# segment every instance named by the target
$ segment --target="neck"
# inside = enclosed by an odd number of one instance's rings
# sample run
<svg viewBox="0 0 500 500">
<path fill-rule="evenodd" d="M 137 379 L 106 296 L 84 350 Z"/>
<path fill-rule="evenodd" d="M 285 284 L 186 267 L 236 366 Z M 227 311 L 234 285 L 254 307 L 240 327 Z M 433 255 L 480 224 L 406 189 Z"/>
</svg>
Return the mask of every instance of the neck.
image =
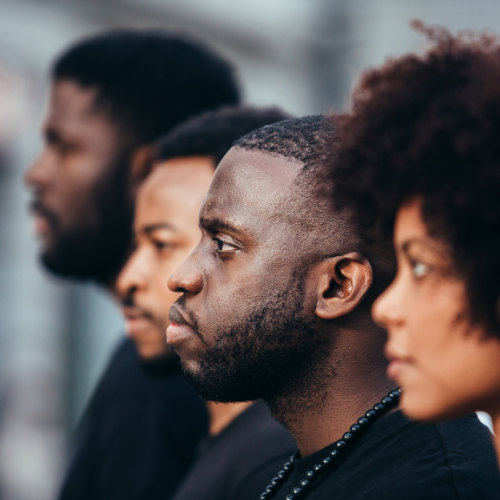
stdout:
<svg viewBox="0 0 500 500">
<path fill-rule="evenodd" d="M 237 403 L 223 403 L 207 402 L 206 404 L 209 415 L 209 435 L 214 436 L 218 434 L 229 425 L 232 421 L 252 404 L 251 402 Z"/>
<path fill-rule="evenodd" d="M 305 457 L 340 439 L 345 432 L 370 408 L 397 386 L 388 380 L 385 375 L 386 363 L 383 357 L 383 343 L 384 337 L 373 324 L 369 324 L 363 335 L 358 331 L 344 331 L 338 335 L 330 355 L 324 359 L 316 372 L 306 379 L 302 386 L 296 385 L 290 393 L 268 403 L 276 419 L 288 429 L 298 446 L 301 457 Z"/>
</svg>

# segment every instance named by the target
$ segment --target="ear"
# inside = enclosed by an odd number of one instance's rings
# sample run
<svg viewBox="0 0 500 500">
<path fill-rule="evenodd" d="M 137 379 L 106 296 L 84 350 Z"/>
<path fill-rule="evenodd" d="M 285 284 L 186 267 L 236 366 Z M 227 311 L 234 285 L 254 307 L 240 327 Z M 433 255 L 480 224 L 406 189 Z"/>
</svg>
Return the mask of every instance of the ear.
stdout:
<svg viewBox="0 0 500 500">
<path fill-rule="evenodd" d="M 148 176 L 152 169 L 156 158 L 156 144 L 147 144 L 136 149 L 132 156 L 130 176 L 130 183 L 131 191 L 135 197 L 138 188 L 144 179 Z"/>
<path fill-rule="evenodd" d="M 315 313 L 321 319 L 329 320 L 344 316 L 356 309 L 371 286 L 373 279 L 373 271 L 369 262 L 361 253 L 352 252 L 347 254 L 331 258 L 323 262 L 319 277 L 317 299 Z"/>
</svg>

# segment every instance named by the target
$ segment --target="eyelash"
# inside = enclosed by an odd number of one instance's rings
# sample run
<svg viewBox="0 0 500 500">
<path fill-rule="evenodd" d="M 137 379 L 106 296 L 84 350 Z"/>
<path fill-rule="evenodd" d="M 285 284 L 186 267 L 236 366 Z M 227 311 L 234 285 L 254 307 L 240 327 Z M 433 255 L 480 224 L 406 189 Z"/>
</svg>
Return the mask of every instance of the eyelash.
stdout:
<svg viewBox="0 0 500 500">
<path fill-rule="evenodd" d="M 222 247 L 224 246 L 222 245 L 227 245 L 234 248 L 228 251 L 230 251 L 235 248 L 234 247 L 234 246 L 227 243 L 223 241 L 216 237 L 211 238 L 216 242 L 218 251 L 220 253 L 224 253 L 229 252 L 226 250 L 225 252 Z"/>
<path fill-rule="evenodd" d="M 157 249 L 158 250 L 160 251 L 165 249 L 166 248 L 170 247 L 170 244 L 158 241 L 154 241 L 154 244 Z"/>
</svg>

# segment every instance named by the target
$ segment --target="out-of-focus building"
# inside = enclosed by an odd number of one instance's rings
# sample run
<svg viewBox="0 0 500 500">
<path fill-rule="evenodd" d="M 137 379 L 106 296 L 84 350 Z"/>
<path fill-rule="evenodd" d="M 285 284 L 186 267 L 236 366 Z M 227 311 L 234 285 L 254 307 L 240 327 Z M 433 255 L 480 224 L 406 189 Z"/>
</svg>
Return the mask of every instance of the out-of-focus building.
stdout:
<svg viewBox="0 0 500 500">
<path fill-rule="evenodd" d="M 0 4 L 0 387 L 0 495 L 3 500 L 48 500 L 53 498 L 62 472 L 63 457 L 69 433 L 79 415 L 112 348 L 121 334 L 121 319 L 115 306 L 107 296 L 90 285 L 83 286 L 56 281 L 45 274 L 38 263 L 27 208 L 29 197 L 22 185 L 23 173 L 40 146 L 39 128 L 47 86 L 47 72 L 52 59 L 69 44 L 84 36 L 113 28 L 165 28 L 188 33 L 208 42 L 232 60 L 238 69 L 247 102 L 262 105 L 276 104 L 297 115 L 347 109 L 350 89 L 363 68 L 381 63 L 386 57 L 421 48 L 426 41 L 409 29 L 409 21 L 417 17 L 430 24 L 444 24 L 453 30 L 466 29 L 500 31 L 500 3 L 493 0 L 419 0 L 257 0 L 236 2 L 228 0 L 41 0 L 3 0 Z"/>
</svg>

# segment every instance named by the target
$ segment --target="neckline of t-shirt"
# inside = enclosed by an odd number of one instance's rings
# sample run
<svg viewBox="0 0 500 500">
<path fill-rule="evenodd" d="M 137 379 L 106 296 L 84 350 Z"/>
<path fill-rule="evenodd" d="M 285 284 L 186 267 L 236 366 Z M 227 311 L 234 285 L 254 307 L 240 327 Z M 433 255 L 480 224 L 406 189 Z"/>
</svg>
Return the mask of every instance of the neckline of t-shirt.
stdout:
<svg viewBox="0 0 500 500">
<path fill-rule="evenodd" d="M 407 421 L 407 420 L 399 409 L 381 418 L 370 427 L 364 435 L 360 436 L 358 441 L 354 443 L 352 452 L 356 455 L 361 452 L 367 447 L 369 447 L 372 440 L 370 437 L 375 435 L 377 439 L 394 432 Z M 304 458 L 301 458 L 298 450 L 294 453 L 294 475 L 303 475 L 315 465 L 319 464 L 323 458 L 327 456 L 329 452 L 333 450 L 335 446 L 335 442 L 322 449 Z"/>
</svg>

